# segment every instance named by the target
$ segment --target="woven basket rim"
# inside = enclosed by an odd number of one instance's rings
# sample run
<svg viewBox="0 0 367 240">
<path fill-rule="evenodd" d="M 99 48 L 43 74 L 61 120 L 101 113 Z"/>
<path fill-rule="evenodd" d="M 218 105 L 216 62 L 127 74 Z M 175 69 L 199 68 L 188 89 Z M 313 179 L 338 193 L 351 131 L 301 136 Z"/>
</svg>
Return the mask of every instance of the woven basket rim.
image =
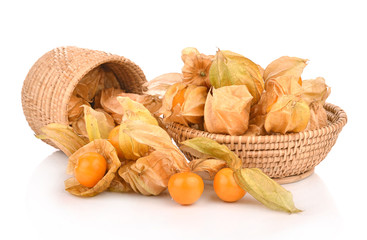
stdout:
<svg viewBox="0 0 367 240">
<path fill-rule="evenodd" d="M 298 133 L 293 133 L 272 135 L 258 136 L 233 136 L 225 134 L 217 134 L 195 129 L 173 122 L 164 124 L 170 125 L 185 132 L 186 135 L 190 138 L 192 138 L 200 136 L 204 136 L 215 140 L 220 143 L 230 144 L 241 143 L 273 143 L 286 142 L 298 140 L 302 140 L 306 138 L 310 138 L 325 135 L 331 132 L 335 131 L 340 130 L 344 127 L 347 122 L 347 116 L 344 110 L 337 106 L 330 103 L 325 103 L 324 108 L 338 118 L 336 121 L 324 127 L 318 129 L 312 130 L 303 131 Z"/>
</svg>

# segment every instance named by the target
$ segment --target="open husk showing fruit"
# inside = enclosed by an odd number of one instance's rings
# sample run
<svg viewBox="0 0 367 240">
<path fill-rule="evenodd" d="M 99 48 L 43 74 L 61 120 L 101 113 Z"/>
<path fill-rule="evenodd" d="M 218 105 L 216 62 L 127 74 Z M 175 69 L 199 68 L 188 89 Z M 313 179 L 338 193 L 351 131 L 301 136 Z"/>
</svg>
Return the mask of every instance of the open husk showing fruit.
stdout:
<svg viewBox="0 0 367 240">
<path fill-rule="evenodd" d="M 81 155 L 85 153 L 95 152 L 100 154 L 106 159 L 107 163 L 107 171 L 103 177 L 95 186 L 91 187 L 86 187 L 79 183 L 75 177 L 70 178 L 65 181 L 65 190 L 69 192 L 74 195 L 84 197 L 89 197 L 94 196 L 106 190 L 110 185 L 112 181 L 115 177 L 117 171 L 121 164 L 118 158 L 114 147 L 107 140 L 103 139 L 97 139 L 92 141 L 86 145 L 79 149 L 69 157 L 68 164 L 66 172 L 70 175 L 74 175 L 74 171 L 77 165 Z"/>
</svg>

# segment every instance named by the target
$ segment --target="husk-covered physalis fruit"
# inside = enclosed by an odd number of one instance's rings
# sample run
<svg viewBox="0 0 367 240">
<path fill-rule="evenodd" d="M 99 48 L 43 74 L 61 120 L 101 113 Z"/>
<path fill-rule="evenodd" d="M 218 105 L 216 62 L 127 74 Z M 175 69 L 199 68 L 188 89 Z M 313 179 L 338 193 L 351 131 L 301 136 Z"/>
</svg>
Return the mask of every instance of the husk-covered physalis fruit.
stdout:
<svg viewBox="0 0 367 240">
<path fill-rule="evenodd" d="M 303 90 L 302 97 L 309 105 L 311 113 L 310 120 L 306 130 L 314 130 L 323 127 L 327 126 L 328 122 L 327 119 L 327 115 L 326 111 L 323 106 L 327 98 L 330 94 L 331 90 L 325 83 L 324 77 L 317 77 L 319 78 L 308 80 L 303 80 Z"/>
<path fill-rule="evenodd" d="M 288 75 L 289 76 L 277 76 L 279 77 L 269 79 L 265 84 L 265 88 L 266 92 L 274 92 L 278 97 L 284 95 L 292 95 L 299 96 L 302 92 L 302 81 L 299 80 L 299 77 L 292 76 Z"/>
<path fill-rule="evenodd" d="M 117 98 L 120 97 L 127 97 L 134 101 L 138 102 L 144 105 L 147 109 L 149 111 L 154 114 L 160 109 L 161 105 L 161 101 L 158 97 L 149 95 L 141 95 L 130 93 L 126 93 L 120 89 L 109 88 L 111 89 L 106 89 L 102 90 L 101 95 L 99 102 L 99 105 L 114 118 L 115 122 L 119 124 L 121 123 L 121 119 L 123 115 L 123 109 L 120 103 Z"/>
<path fill-rule="evenodd" d="M 107 139 L 110 132 L 115 126 L 115 124 L 113 118 L 108 114 L 102 110 L 95 110 L 92 108 L 88 106 L 84 105 L 84 118 L 86 131 L 88 135 L 89 140 L 92 141 L 96 139 Z"/>
<path fill-rule="evenodd" d="M 158 126 L 145 123 L 141 121 L 132 121 L 120 126 L 123 132 L 140 144 L 148 145 L 152 150 L 149 154 L 136 160 L 136 162 L 129 162 L 121 167 L 118 172 L 120 176 L 125 182 L 129 184 L 133 191 L 146 195 L 157 195 L 166 189 L 168 182 L 170 176 L 178 172 L 189 171 L 190 169 L 184 156 L 172 142 L 171 138 L 163 129 Z"/>
<path fill-rule="evenodd" d="M 204 120 L 205 118 L 205 127 L 208 132 L 217 133 L 221 133 L 233 135 L 241 135 L 247 131 L 251 104 L 253 98 L 246 85 L 234 85 L 230 86 L 226 86 L 216 89 L 214 87 L 207 97 L 205 105 Z"/>
<path fill-rule="evenodd" d="M 268 133 L 279 133 L 284 134 L 288 132 L 300 132 L 304 130 L 309 122 L 310 118 L 310 110 L 308 105 L 305 101 L 298 97 L 291 95 L 287 95 L 279 98 L 277 102 L 273 105 L 271 109 L 268 113 L 266 117 L 265 124 L 265 128 Z"/>
<path fill-rule="evenodd" d="M 310 111 L 310 118 L 309 123 L 307 126 L 306 130 L 313 130 L 324 127 L 328 125 L 328 122 L 326 110 L 325 110 L 321 101 L 314 101 L 309 105 Z"/>
<path fill-rule="evenodd" d="M 118 129 L 119 130 L 115 130 L 118 134 L 118 154 L 120 158 L 120 159 L 131 160 L 136 160 L 142 157 L 147 155 L 149 151 L 149 146 L 144 144 L 142 144 L 136 141 L 128 135 L 123 131 L 128 121 L 121 123 L 121 125 L 117 127 Z M 113 139 L 112 135 L 111 137 L 110 135 L 109 139 Z"/>
<path fill-rule="evenodd" d="M 295 57 L 292 57 L 284 56 L 275 60 L 268 65 L 264 71 L 263 77 L 265 82 L 266 83 L 269 79 L 273 79 L 278 77 L 281 76 L 291 76 L 295 78 L 301 82 L 301 75 L 303 71 L 307 64 L 308 59 L 303 59 Z"/>
<path fill-rule="evenodd" d="M 67 107 L 68 113 L 68 118 L 69 122 L 73 122 L 79 119 L 83 114 L 83 107 L 81 106 L 85 105 L 90 106 L 88 102 L 82 98 L 72 95 L 70 99 Z"/>
<path fill-rule="evenodd" d="M 65 190 L 74 195 L 84 197 L 91 197 L 96 195 L 108 189 L 112 181 L 115 177 L 117 171 L 121 164 L 118 158 L 114 147 L 107 140 L 103 139 L 98 139 L 89 143 L 81 148 L 69 157 L 67 169 L 67 174 L 73 175 L 77 172 L 76 168 L 81 166 L 79 162 L 86 154 L 91 153 L 96 153 L 100 155 L 105 159 L 107 164 L 105 173 L 102 178 L 98 181 L 91 187 L 85 186 L 79 182 L 75 176 L 68 179 L 64 182 L 65 186 Z M 87 166 L 84 173 L 79 173 L 85 175 L 84 177 L 88 176 Z M 91 175 L 96 174 L 92 171 Z"/>
<path fill-rule="evenodd" d="M 211 84 L 215 88 L 219 88 L 224 86 L 239 85 L 246 85 L 249 91 L 253 97 L 253 104 L 259 101 L 262 92 L 264 88 L 264 82 L 261 74 L 258 65 L 253 62 L 249 59 L 239 54 L 229 51 L 224 51 L 218 50 L 214 60 L 210 69 L 209 76 Z"/>
<path fill-rule="evenodd" d="M 251 112 L 251 119 L 260 115 L 264 115 L 268 113 L 273 105 L 277 102 L 279 98 L 285 95 L 289 95 L 300 96 L 303 90 L 302 87 L 302 82 L 299 76 L 284 75 L 286 76 L 278 76 L 274 78 L 268 79 L 265 84 L 265 90 L 262 94 L 259 102 L 252 107 Z"/>
<path fill-rule="evenodd" d="M 142 104 L 136 101 L 135 101 L 128 97 L 117 97 L 117 101 L 118 101 L 121 107 L 123 113 L 122 116 L 122 122 L 123 122 L 127 120 L 140 120 L 150 124 L 157 125 L 159 125 L 158 124 L 157 120 L 153 117 L 150 111 Z"/>
<path fill-rule="evenodd" d="M 89 138 L 87 129 L 86 120 L 88 121 L 88 124 L 93 124 L 97 121 L 99 123 L 95 126 L 98 126 L 98 132 L 102 131 L 102 135 L 97 138 L 105 138 L 106 136 L 106 132 L 110 131 L 115 125 L 114 120 L 111 115 L 110 115 L 102 109 L 98 108 L 94 110 L 87 105 L 81 109 L 84 109 L 84 113 L 78 119 L 71 123 L 71 125 L 74 131 L 78 134 L 84 137 Z M 96 119 L 92 121 L 91 122 L 91 118 Z M 102 127 L 101 131 L 99 128 Z M 93 134 L 92 131 L 91 134 Z"/>
<path fill-rule="evenodd" d="M 143 93 L 145 94 L 154 96 L 163 97 L 168 88 L 172 85 L 176 83 L 184 81 L 183 80 L 183 75 L 180 73 L 167 73 L 159 76 L 145 83 L 143 86 L 147 90 Z"/>
<path fill-rule="evenodd" d="M 204 109 L 204 105 L 206 100 L 207 94 L 208 89 L 206 87 L 193 85 L 188 85 L 184 83 L 177 83 L 169 87 L 164 97 L 162 103 L 162 107 L 160 110 L 164 117 L 164 122 L 174 122 L 189 126 L 189 124 L 203 124 Z"/>
<path fill-rule="evenodd" d="M 292 194 L 266 175 L 259 168 L 242 168 L 242 162 L 235 153 L 230 150 L 227 146 L 220 144 L 213 140 L 203 137 L 199 137 L 190 139 L 183 142 L 181 148 L 198 158 L 216 159 L 225 161 L 228 167 L 233 171 L 233 175 L 237 184 L 256 199 L 270 209 L 292 213 L 296 213 L 302 211 L 295 207 Z"/>
<path fill-rule="evenodd" d="M 136 141 L 128 135 L 123 131 L 127 123 L 133 121 L 139 120 L 152 125 L 158 125 L 157 121 L 151 114 L 143 105 L 139 103 L 134 101 L 127 97 L 117 97 L 117 101 L 118 101 L 122 108 L 123 114 L 122 121 L 121 125 L 116 127 L 111 131 L 109 133 L 108 139 L 115 147 L 120 158 L 120 159 L 131 160 L 136 160 L 140 158 L 147 155 L 149 151 L 149 146 L 145 144 L 142 144 Z"/>
<path fill-rule="evenodd" d="M 310 105 L 311 103 L 317 101 L 322 103 L 320 104 L 325 104 L 326 99 L 327 99 L 330 94 L 331 90 L 329 86 L 326 85 L 325 80 L 324 78 L 320 77 L 319 77 L 315 79 L 305 80 L 303 82 L 302 88 L 303 90 L 302 95 L 302 99 L 303 99 Z"/>
<path fill-rule="evenodd" d="M 188 47 L 182 50 L 182 59 L 184 63 L 182 70 L 183 78 L 183 82 L 199 86 L 205 86 L 210 87 L 209 74 L 209 70 L 212 64 L 213 56 L 208 56 L 201 53 L 195 48 Z"/>
<path fill-rule="evenodd" d="M 103 82 L 104 78 L 104 72 L 102 68 L 101 67 L 97 67 L 85 75 L 77 85 L 74 90 L 73 95 L 75 95 L 89 102 L 92 102 L 96 94 L 100 84 Z"/>
<path fill-rule="evenodd" d="M 87 139 L 78 135 L 74 131 L 70 126 L 57 123 L 51 123 L 41 128 L 41 130 L 43 134 L 35 136 L 40 139 L 47 139 L 51 141 L 62 151 L 68 156 L 69 156 L 88 143 Z"/>
</svg>

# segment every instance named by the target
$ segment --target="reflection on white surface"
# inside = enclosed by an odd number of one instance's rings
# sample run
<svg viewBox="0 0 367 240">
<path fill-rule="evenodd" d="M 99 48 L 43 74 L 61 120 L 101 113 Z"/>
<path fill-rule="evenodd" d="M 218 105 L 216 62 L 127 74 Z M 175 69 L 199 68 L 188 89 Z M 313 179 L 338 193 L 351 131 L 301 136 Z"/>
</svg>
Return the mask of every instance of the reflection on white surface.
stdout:
<svg viewBox="0 0 367 240">
<path fill-rule="evenodd" d="M 67 158 L 62 152 L 56 152 L 44 160 L 36 169 L 28 186 L 27 206 L 29 221 L 39 233 L 39 238 L 70 239 L 68 229 L 73 231 L 73 238 L 80 237 L 84 239 L 118 236 L 122 239 L 137 238 L 137 239 L 156 236 L 160 239 L 205 239 L 227 239 L 240 237 L 244 239 L 281 239 L 284 232 L 298 239 L 304 239 L 312 237 L 322 237 L 322 233 L 329 238 L 337 234 L 342 227 L 339 214 L 325 184 L 318 175 L 314 174 L 300 182 L 284 185 L 285 188 L 292 192 L 297 207 L 304 210 L 302 213 L 292 215 L 267 209 L 248 194 L 241 200 L 236 203 L 225 203 L 217 198 L 210 182 L 206 183 L 203 195 L 196 203 L 190 206 L 180 206 L 171 199 L 167 191 L 156 197 L 147 197 L 133 193 L 125 194 L 106 192 L 92 198 L 81 198 L 73 196 L 64 190 L 63 181 L 69 177 L 65 172 L 67 164 Z"/>
</svg>

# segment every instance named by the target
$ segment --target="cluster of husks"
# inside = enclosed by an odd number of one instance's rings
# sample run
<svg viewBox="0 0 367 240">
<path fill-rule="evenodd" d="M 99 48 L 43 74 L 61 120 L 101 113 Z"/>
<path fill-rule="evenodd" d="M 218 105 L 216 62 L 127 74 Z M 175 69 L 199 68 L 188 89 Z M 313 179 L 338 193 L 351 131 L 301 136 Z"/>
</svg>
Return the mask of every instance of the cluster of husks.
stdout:
<svg viewBox="0 0 367 240">
<path fill-rule="evenodd" d="M 233 135 L 247 135 L 251 136 L 271 134 L 283 134 L 291 132 L 299 132 L 305 130 L 313 130 L 327 125 L 327 116 L 323 105 L 330 92 L 330 88 L 325 84 L 325 80 L 321 77 L 309 80 L 302 80 L 301 75 L 307 63 L 306 59 L 284 56 L 272 62 L 264 69 L 247 58 L 236 53 L 218 50 L 215 56 L 207 56 L 192 48 L 187 48 L 182 51 L 182 59 L 184 63 L 182 75 L 173 73 L 162 75 L 148 85 L 149 91 L 166 89 L 163 99 L 161 113 L 165 122 L 176 122 L 194 128 L 214 133 L 219 133 Z"/>
<path fill-rule="evenodd" d="M 104 191 L 125 192 L 133 191 L 145 195 L 158 195 L 167 188 L 169 178 L 177 172 L 192 171 L 210 179 L 222 168 L 227 165 L 235 172 L 234 177 L 239 185 L 267 207 L 292 213 L 301 211 L 294 206 L 292 195 L 258 169 L 242 169 L 242 162 L 230 149 L 207 138 L 195 138 L 183 143 L 198 158 L 188 163 L 181 151 L 174 145 L 169 135 L 158 124 L 157 117 L 162 113 L 166 122 L 174 122 L 216 133 L 225 133 L 233 135 L 250 134 L 256 135 L 268 132 L 279 132 L 302 131 L 308 123 L 309 128 L 316 128 L 327 123 L 325 114 L 320 114 L 329 91 L 322 78 L 301 82 L 300 75 L 307 61 L 295 58 L 281 58 L 273 62 L 264 70 L 245 57 L 229 51 L 218 51 L 216 56 L 207 56 L 192 48 L 183 49 L 182 58 L 185 64 L 181 73 L 165 74 L 147 83 L 148 91 L 143 95 L 127 93 L 120 89 L 119 84 L 113 73 L 100 66 L 85 76 L 76 88 L 70 100 L 68 107 L 69 125 L 52 123 L 42 128 L 44 134 L 36 137 L 50 140 L 69 156 L 67 173 L 73 176 L 65 181 L 65 189 L 73 195 L 85 197 L 94 196 Z M 76 175 L 78 166 L 83 156 L 89 153 L 98 153 L 106 161 L 105 168 L 95 184 L 86 186 L 79 182 Z"/>
<path fill-rule="evenodd" d="M 177 172 L 188 171 L 200 172 L 211 177 L 221 168 L 225 166 L 225 162 L 214 159 L 199 159 L 188 163 L 185 157 L 173 143 L 169 135 L 159 126 L 156 118 L 161 105 L 161 99 L 156 95 L 126 93 L 120 88 L 119 84 L 113 73 L 100 67 L 93 70 L 85 76 L 77 86 L 68 105 L 68 113 L 69 125 L 52 123 L 42 128 L 43 134 L 36 137 L 50 140 L 69 156 L 69 161 L 67 169 L 68 174 L 73 175 L 78 163 L 79 157 L 86 153 L 93 152 L 100 153 L 107 161 L 107 171 L 101 180 L 93 187 L 84 186 L 73 176 L 65 181 L 65 189 L 76 196 L 90 197 L 104 191 L 124 192 L 133 191 L 146 195 L 157 195 L 166 189 L 170 176 Z M 206 93 L 206 87 L 183 89 L 189 93 L 192 89 L 195 95 L 200 90 Z M 181 107 L 182 101 L 178 98 L 180 109 L 187 109 L 188 112 L 192 112 L 193 106 Z M 187 116 L 189 122 L 195 122 L 195 116 Z"/>
</svg>

